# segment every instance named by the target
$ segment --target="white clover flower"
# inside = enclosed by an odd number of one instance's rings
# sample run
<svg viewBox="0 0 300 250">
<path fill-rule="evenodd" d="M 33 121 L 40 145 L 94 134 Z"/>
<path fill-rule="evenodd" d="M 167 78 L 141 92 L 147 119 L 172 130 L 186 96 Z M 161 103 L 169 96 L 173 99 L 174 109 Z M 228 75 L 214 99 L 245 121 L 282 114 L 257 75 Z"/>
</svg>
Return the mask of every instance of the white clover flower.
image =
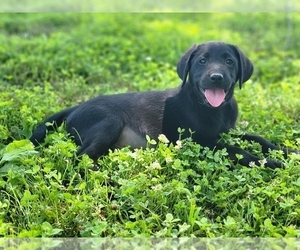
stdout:
<svg viewBox="0 0 300 250">
<path fill-rule="evenodd" d="M 158 136 L 158 140 L 163 143 L 168 144 L 169 142 L 168 138 L 163 134 L 161 134 Z"/>
<path fill-rule="evenodd" d="M 162 184 L 158 184 L 156 185 L 151 187 L 154 191 L 158 191 L 162 190 Z"/>
<path fill-rule="evenodd" d="M 146 168 L 150 170 L 161 169 L 161 166 L 159 162 L 157 161 L 153 162 L 150 166 L 146 167 Z"/>
<path fill-rule="evenodd" d="M 166 157 L 165 159 L 166 163 L 170 163 L 174 161 L 173 160 L 171 157 Z"/>
<path fill-rule="evenodd" d="M 249 124 L 249 122 L 247 121 L 241 121 L 241 123 L 240 123 L 242 128 L 247 128 Z"/>
<path fill-rule="evenodd" d="M 136 159 L 137 157 L 137 155 L 136 151 L 132 152 L 132 151 L 128 152 L 127 151 L 127 156 L 128 154 L 131 158 Z"/>
<path fill-rule="evenodd" d="M 252 162 L 249 162 L 249 167 L 254 167 L 255 166 L 255 162 L 254 161 L 250 161 Z"/>
<path fill-rule="evenodd" d="M 175 149 L 177 149 L 178 150 L 182 148 L 182 141 L 178 140 L 177 139 Z"/>
<path fill-rule="evenodd" d="M 264 166 L 267 162 L 268 161 L 264 158 L 265 159 L 259 160 L 259 163 L 262 165 L 260 166 Z"/>
</svg>

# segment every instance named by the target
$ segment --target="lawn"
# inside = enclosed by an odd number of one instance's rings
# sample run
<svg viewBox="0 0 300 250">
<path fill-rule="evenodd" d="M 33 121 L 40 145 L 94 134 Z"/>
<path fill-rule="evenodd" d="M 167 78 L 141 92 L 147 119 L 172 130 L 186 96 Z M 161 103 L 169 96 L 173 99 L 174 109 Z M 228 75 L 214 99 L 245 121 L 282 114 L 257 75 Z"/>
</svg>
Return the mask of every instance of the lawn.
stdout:
<svg viewBox="0 0 300 250">
<path fill-rule="evenodd" d="M 300 149 L 300 42 L 300 14 L 296 13 L 98 13 L 83 14 L 73 13 L 7 14 L 1 13 L 0 18 L 0 236 L 11 237 L 207 237 L 300 237 L 300 155 L 292 154 L 284 160 L 280 151 L 271 151 L 268 158 L 283 161 L 284 168 L 273 170 L 261 166 L 243 167 L 228 160 L 226 150 L 213 152 L 194 143 L 189 139 L 182 141 L 182 145 L 168 145 L 156 138 L 149 138 L 149 144 L 156 142 L 156 147 L 132 151 L 127 148 L 114 151 L 99 160 L 100 170 L 92 171 L 93 162 L 86 156 L 79 159 L 76 155 L 77 148 L 62 126 L 55 132 L 49 133 L 44 144 L 35 149 L 28 139 L 34 128 L 46 117 L 64 108 L 85 101 L 97 95 L 170 88 L 181 84 L 176 72 L 177 61 L 192 44 L 213 40 L 219 40 L 237 45 L 253 62 L 255 70 L 253 75 L 235 95 L 239 105 L 239 117 L 236 129 L 222 137 L 230 143 L 234 143 L 261 157 L 261 148 L 257 144 L 244 142 L 235 137 L 245 132 L 256 133 L 279 145 Z"/>
</svg>

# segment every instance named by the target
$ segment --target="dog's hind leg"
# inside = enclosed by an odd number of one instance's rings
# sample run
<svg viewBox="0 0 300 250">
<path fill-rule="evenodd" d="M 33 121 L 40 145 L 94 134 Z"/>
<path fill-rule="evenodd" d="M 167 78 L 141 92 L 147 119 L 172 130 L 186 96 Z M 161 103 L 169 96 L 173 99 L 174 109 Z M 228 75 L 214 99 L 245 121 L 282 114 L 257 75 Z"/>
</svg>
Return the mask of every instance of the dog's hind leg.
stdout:
<svg viewBox="0 0 300 250">
<path fill-rule="evenodd" d="M 96 123 L 89 129 L 82 134 L 76 135 L 79 136 L 82 143 L 80 148 L 77 153 L 78 155 L 87 154 L 90 158 L 96 162 L 99 157 L 107 153 L 109 149 L 113 148 L 113 146 L 118 140 L 124 127 L 123 122 L 118 119 L 107 118 L 103 120 Z"/>
</svg>

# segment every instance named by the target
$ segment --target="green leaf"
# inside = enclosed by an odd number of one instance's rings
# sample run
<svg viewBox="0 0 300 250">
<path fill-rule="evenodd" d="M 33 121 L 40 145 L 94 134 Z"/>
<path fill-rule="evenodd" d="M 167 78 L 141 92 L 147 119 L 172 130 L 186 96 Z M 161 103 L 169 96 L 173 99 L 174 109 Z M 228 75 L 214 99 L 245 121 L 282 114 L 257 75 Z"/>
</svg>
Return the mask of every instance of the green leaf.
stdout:
<svg viewBox="0 0 300 250">
<path fill-rule="evenodd" d="M 99 222 L 95 227 L 94 225 L 91 229 L 92 231 L 91 235 L 94 236 L 101 236 L 102 233 L 106 230 L 107 226 L 107 222 L 106 221 L 103 221 Z"/>
<path fill-rule="evenodd" d="M 42 235 L 46 237 L 50 237 L 58 234 L 64 230 L 60 229 L 51 227 L 53 226 L 48 222 L 46 221 L 42 223 L 41 227 L 43 232 Z"/>
<path fill-rule="evenodd" d="M 27 205 L 29 201 L 34 201 L 38 200 L 38 197 L 40 196 L 31 194 L 29 190 L 25 190 L 24 194 L 21 200 L 21 205 L 25 206 L 26 205 Z"/>
<path fill-rule="evenodd" d="M 7 127 L 0 124 L 0 139 L 2 140 L 6 140 L 9 136 L 9 131 Z"/>
<path fill-rule="evenodd" d="M 158 143 L 153 139 L 151 139 L 149 135 L 146 135 L 146 139 L 149 144 L 151 145 L 155 145 Z"/>
<path fill-rule="evenodd" d="M 181 224 L 177 225 L 179 226 L 179 233 L 183 233 L 187 231 L 191 226 L 186 223 Z"/>
<path fill-rule="evenodd" d="M 0 163 L 14 161 L 18 160 L 21 158 L 23 158 L 37 154 L 38 152 L 34 150 L 34 147 L 32 143 L 28 140 L 21 140 L 17 141 L 17 140 L 11 143 L 1 152 L 2 154 L 2 158 L 0 161 Z"/>
<path fill-rule="evenodd" d="M 237 226 L 237 224 L 234 218 L 230 216 L 226 216 L 228 217 L 225 219 L 224 220 L 224 224 L 226 228 L 231 229 L 235 229 Z"/>
</svg>

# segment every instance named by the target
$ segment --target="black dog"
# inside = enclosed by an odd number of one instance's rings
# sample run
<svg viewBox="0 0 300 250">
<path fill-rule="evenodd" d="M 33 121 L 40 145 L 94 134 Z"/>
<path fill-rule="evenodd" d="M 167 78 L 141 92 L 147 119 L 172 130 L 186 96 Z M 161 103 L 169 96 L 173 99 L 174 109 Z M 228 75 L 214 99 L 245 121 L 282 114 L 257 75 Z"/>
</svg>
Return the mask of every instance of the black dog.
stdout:
<svg viewBox="0 0 300 250">
<path fill-rule="evenodd" d="M 219 149 L 226 147 L 230 158 L 236 162 L 236 154 L 242 154 L 244 159 L 238 160 L 240 164 L 248 166 L 251 161 L 259 165 L 259 158 L 240 148 L 236 147 L 218 144 L 220 133 L 227 133 L 230 128 L 234 128 L 237 119 L 238 111 L 237 103 L 233 96 L 235 84 L 239 82 L 240 89 L 243 83 L 249 79 L 253 71 L 253 66 L 249 59 L 235 46 L 220 42 L 208 42 L 203 44 L 193 46 L 183 55 L 177 66 L 178 75 L 183 81 L 180 87 L 163 91 L 154 91 L 138 93 L 130 93 L 97 97 L 74 107 L 62 111 L 45 120 L 37 128 L 30 139 L 35 145 L 43 141 L 47 129 L 54 129 L 45 125 L 46 122 L 54 122 L 59 127 L 65 120 L 67 130 L 74 138 L 77 145 L 82 145 L 77 154 L 86 154 L 95 161 L 110 149 L 119 148 L 129 145 L 133 148 L 146 147 L 146 141 L 145 136 L 148 135 L 152 138 L 157 138 L 159 134 L 163 134 L 174 144 L 178 138 L 178 127 L 186 129 L 183 137 L 190 137 L 189 129 L 194 131 L 193 140 L 203 146 Z M 280 149 L 259 136 L 246 134 L 242 139 L 255 141 L 261 144 L 263 153 L 268 153 L 268 149 Z M 280 167 L 281 163 L 273 161 L 267 161 L 266 166 L 273 168 Z M 289 150 L 283 149 L 286 157 Z"/>
</svg>

